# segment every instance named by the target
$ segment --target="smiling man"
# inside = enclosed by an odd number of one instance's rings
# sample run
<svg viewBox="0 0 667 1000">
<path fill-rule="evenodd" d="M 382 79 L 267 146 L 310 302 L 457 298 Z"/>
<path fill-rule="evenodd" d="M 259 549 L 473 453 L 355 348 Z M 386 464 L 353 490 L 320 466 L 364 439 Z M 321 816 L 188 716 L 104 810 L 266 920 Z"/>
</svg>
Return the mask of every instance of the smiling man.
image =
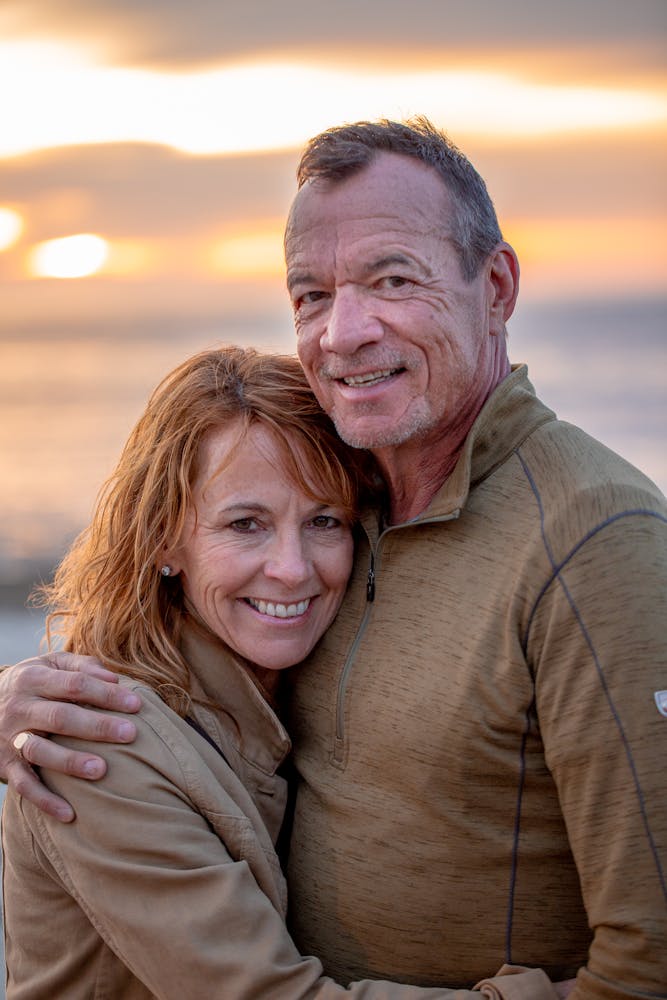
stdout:
<svg viewBox="0 0 667 1000">
<path fill-rule="evenodd" d="M 290 724 L 300 776 L 289 865 L 291 928 L 302 952 L 316 954 L 338 981 L 368 978 L 468 987 L 503 964 L 544 968 L 554 981 L 578 976 L 570 997 L 580 1000 L 627 1000 L 667 995 L 667 810 L 664 787 L 667 723 L 654 694 L 667 688 L 667 504 L 657 488 L 639 472 L 576 427 L 562 423 L 536 396 L 524 366 L 510 366 L 505 325 L 516 303 L 519 269 L 513 249 L 504 242 L 485 185 L 468 160 L 427 121 L 363 123 L 329 130 L 310 142 L 303 157 L 285 245 L 299 356 L 314 390 L 345 441 L 374 451 L 388 484 L 388 509 L 367 517 L 344 607 L 306 666 L 295 671 Z M 110 696 L 94 677 L 69 682 L 67 674 L 33 666 L 27 682 L 16 668 L 1 679 L 5 769 L 36 800 L 55 808 L 10 749 L 17 730 L 48 730 L 49 704 L 31 694 L 103 702 Z M 81 773 L 90 756 L 57 760 L 49 743 L 32 734 L 21 743 L 24 758 Z M 118 735 L 74 706 L 60 706 L 59 725 L 98 738 Z"/>
<path fill-rule="evenodd" d="M 453 466 L 466 435 L 489 394 L 509 372 L 505 341 L 505 320 L 511 315 L 518 288 L 518 265 L 513 249 L 502 241 L 497 225 L 490 224 L 489 255 L 472 276 L 464 273 L 457 248 L 459 241 L 452 195 L 432 167 L 403 155 L 381 153 L 362 171 L 336 186 L 314 179 L 303 185 L 290 214 L 286 237 L 287 280 L 294 307 L 299 357 L 322 406 L 333 418 L 340 436 L 353 446 L 374 449 L 392 488 L 392 521 L 407 520 L 424 509 Z"/>
<path fill-rule="evenodd" d="M 664 497 L 640 473 L 578 429 L 561 423 L 536 397 L 524 367 L 509 365 L 506 326 L 517 297 L 519 269 L 513 249 L 503 241 L 486 187 L 465 157 L 426 122 L 345 125 L 314 138 L 304 153 L 286 233 L 287 280 L 294 308 L 298 353 L 313 388 L 345 441 L 374 451 L 389 487 L 389 510 L 368 528 L 368 549 L 358 552 L 356 580 L 313 665 L 297 674 L 291 724 L 302 781 L 297 804 L 289 869 L 293 932 L 302 949 L 320 955 L 333 976 L 405 977 L 405 982 L 469 984 L 500 961 L 543 966 L 555 980 L 579 974 L 573 998 L 663 996 L 667 975 L 667 810 L 662 773 L 667 751 L 667 722 L 655 708 L 653 691 L 666 687 L 667 523 Z"/>
</svg>

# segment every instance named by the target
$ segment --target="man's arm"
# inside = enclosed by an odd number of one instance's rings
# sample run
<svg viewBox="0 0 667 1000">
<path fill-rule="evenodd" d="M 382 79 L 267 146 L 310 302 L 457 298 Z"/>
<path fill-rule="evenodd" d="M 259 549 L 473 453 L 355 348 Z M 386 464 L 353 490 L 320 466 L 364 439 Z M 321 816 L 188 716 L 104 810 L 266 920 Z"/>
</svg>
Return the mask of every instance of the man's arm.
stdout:
<svg viewBox="0 0 667 1000">
<path fill-rule="evenodd" d="M 663 765 L 667 757 L 667 719 L 659 712 L 654 695 L 667 686 L 667 525 L 663 516 L 641 511 L 602 523 L 560 568 L 535 615 L 528 644 L 529 658 L 536 666 L 537 706 L 547 763 L 556 782 L 589 920 L 594 936 L 586 967 L 580 971 L 572 998 L 663 996 L 667 975 L 667 800 Z"/>
<path fill-rule="evenodd" d="M 105 669 L 94 658 L 66 653 L 54 653 L 24 661 L 0 671 L 0 775 L 21 795 L 43 811 L 64 822 L 74 819 L 74 811 L 68 803 L 45 787 L 31 765 L 47 767 L 52 770 L 91 780 L 99 779 L 106 772 L 106 762 L 100 757 L 65 749 L 39 734 L 53 733 L 104 742 L 127 743 L 134 741 L 136 730 L 133 722 L 87 710 L 83 705 L 125 712 L 136 712 L 140 706 L 140 696 L 118 685 L 116 675 Z M 18 753 L 12 742 L 20 731 L 31 734 Z"/>
</svg>

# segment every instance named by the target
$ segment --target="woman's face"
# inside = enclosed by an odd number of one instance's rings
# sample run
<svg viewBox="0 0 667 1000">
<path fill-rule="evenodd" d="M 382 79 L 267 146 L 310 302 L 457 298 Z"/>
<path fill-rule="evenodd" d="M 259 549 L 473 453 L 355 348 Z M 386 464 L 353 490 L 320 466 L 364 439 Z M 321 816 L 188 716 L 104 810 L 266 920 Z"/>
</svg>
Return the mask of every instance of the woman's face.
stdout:
<svg viewBox="0 0 667 1000">
<path fill-rule="evenodd" d="M 352 566 L 353 548 L 351 524 L 340 506 L 319 503 L 304 495 L 285 473 L 280 453 L 270 432 L 258 425 L 252 426 L 232 460 L 219 472 L 237 438 L 238 426 L 210 432 L 202 444 L 199 473 L 193 488 L 196 513 L 190 510 L 182 543 L 166 555 L 174 572 L 180 572 L 185 595 L 208 627 L 237 653 L 255 665 L 277 670 L 296 664 L 308 654 L 336 616 Z"/>
</svg>

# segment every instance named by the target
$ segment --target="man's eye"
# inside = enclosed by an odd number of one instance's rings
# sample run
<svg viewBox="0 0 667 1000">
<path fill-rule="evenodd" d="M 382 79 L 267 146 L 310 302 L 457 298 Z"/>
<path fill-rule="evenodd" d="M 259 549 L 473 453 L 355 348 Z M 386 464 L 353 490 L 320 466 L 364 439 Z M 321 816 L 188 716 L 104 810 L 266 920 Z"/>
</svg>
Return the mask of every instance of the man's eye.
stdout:
<svg viewBox="0 0 667 1000">
<path fill-rule="evenodd" d="M 379 285 L 389 288 L 400 288 L 411 283 L 409 279 L 399 275 L 392 275 L 381 279 Z"/>
<path fill-rule="evenodd" d="M 296 299 L 295 305 L 297 309 L 303 306 L 309 306 L 313 305 L 327 297 L 327 292 L 316 290 L 305 292 Z"/>
</svg>

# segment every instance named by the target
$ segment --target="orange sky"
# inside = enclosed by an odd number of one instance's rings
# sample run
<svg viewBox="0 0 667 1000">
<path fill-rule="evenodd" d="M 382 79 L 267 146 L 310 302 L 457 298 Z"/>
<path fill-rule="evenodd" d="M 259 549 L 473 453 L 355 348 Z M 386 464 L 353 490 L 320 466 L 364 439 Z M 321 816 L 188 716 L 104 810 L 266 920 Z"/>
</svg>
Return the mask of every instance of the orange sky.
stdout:
<svg viewBox="0 0 667 1000">
<path fill-rule="evenodd" d="M 485 0 L 472 0 L 463 12 L 454 4 L 419 0 L 423 19 L 409 26 L 391 16 L 404 9 L 393 0 L 371 0 L 362 8 L 342 0 L 334 27 L 306 2 L 291 0 L 276 13 L 258 1 L 224 7 L 200 0 L 189 6 L 187 22 L 178 4 L 160 4 L 160 14 L 135 10 L 129 2 L 8 0 L 0 12 L 0 86 L 15 96 L 0 109 L 0 249 L 8 223 L 18 220 L 21 227 L 0 251 L 0 276 L 5 304 L 0 324 L 36 321 L 102 308 L 107 315 L 181 310 L 215 314 L 243 303 L 250 285 L 272 303 L 282 279 L 281 227 L 291 195 L 299 146 L 315 130 L 346 119 L 425 113 L 450 132 L 485 176 L 507 238 L 515 244 L 523 265 L 522 297 L 534 298 L 662 295 L 667 277 L 665 180 L 667 163 L 667 3 L 639 0 L 631 9 L 615 0 L 569 0 L 557 6 L 516 1 L 497 23 L 483 17 L 496 7 Z M 246 29 L 250 7 L 263 16 L 252 33 Z"/>
<path fill-rule="evenodd" d="M 0 158 L 0 581 L 29 558 L 51 559 L 84 522 L 98 487 L 156 380 L 188 353 L 222 339 L 293 352 L 292 316 L 283 286 L 282 227 L 293 193 L 300 145 L 318 129 L 349 119 L 426 113 L 463 148 L 486 180 L 505 233 L 522 260 L 521 295 L 509 329 L 513 360 L 527 360 L 539 394 L 565 418 L 581 425 L 667 486 L 664 440 L 667 303 L 667 2 L 663 0 L 465 0 L 414 0 L 408 12 L 404 0 L 338 0 L 334 5 L 302 0 L 159 0 L 4 0 L 0 5 L 0 94 Z"/>
</svg>

